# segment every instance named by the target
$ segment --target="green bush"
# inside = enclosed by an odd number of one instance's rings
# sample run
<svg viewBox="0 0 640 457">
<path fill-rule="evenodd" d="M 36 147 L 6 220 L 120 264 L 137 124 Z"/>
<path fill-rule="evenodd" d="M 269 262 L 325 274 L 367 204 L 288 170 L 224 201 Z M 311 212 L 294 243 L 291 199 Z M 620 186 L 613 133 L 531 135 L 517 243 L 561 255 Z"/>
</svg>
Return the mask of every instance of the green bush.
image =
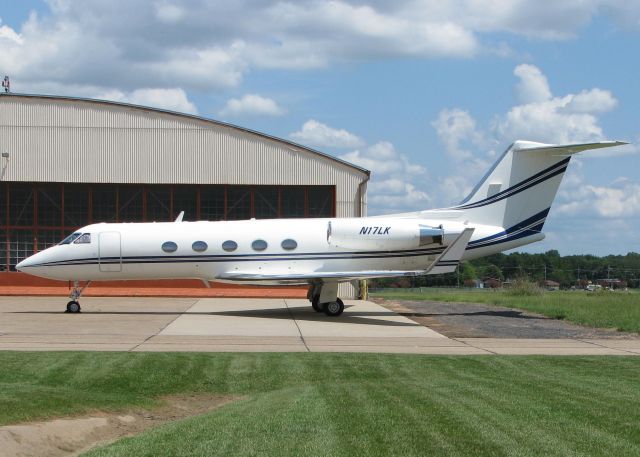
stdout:
<svg viewBox="0 0 640 457">
<path fill-rule="evenodd" d="M 510 288 L 506 289 L 504 293 L 510 296 L 533 296 L 542 295 L 544 292 L 544 290 L 534 283 L 526 280 L 517 280 L 512 283 Z"/>
</svg>

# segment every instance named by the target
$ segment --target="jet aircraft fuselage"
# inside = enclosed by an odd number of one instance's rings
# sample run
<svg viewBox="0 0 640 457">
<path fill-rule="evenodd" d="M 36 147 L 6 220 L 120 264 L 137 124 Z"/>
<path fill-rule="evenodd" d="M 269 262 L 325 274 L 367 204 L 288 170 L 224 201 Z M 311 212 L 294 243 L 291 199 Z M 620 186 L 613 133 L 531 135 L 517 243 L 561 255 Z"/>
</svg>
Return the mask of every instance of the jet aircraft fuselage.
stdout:
<svg viewBox="0 0 640 457">
<path fill-rule="evenodd" d="M 455 207 L 376 217 L 352 218 L 182 222 L 182 215 L 174 222 L 142 223 L 99 223 L 80 228 L 59 244 L 29 257 L 16 265 L 18 270 L 48 278 L 74 281 L 75 286 L 66 310 L 73 312 L 81 310 L 77 300 L 82 292 L 78 283 L 105 280 L 196 278 L 204 281 L 239 282 L 250 284 L 305 284 L 309 286 L 308 297 L 314 309 L 332 316 L 340 315 L 345 307 L 337 295 L 338 283 L 371 278 L 424 275 L 454 272 L 460 261 L 501 252 L 544 239 L 542 228 L 572 154 L 591 149 L 617 146 L 626 143 L 619 142 L 555 145 L 518 141 L 508 148 L 465 200 Z"/>
</svg>

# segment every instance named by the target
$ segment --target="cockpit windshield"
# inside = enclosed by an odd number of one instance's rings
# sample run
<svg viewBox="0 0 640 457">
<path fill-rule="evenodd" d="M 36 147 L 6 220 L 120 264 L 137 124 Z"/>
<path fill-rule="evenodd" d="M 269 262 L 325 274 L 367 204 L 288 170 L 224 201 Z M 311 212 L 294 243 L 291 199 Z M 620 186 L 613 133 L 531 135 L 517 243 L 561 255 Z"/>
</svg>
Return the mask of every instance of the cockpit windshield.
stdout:
<svg viewBox="0 0 640 457">
<path fill-rule="evenodd" d="M 90 244 L 91 242 L 91 234 L 89 233 L 83 233 L 81 236 L 74 240 L 76 241 L 72 242 L 75 244 Z"/>
<path fill-rule="evenodd" d="M 70 235 L 61 242 L 59 243 L 60 245 L 71 244 L 71 243 L 76 244 L 91 244 L 91 233 L 83 233 L 77 232 Z"/>
<path fill-rule="evenodd" d="M 77 232 L 75 233 L 74 233 L 65 238 L 64 240 L 59 243 L 61 245 L 70 244 L 83 234 Z"/>
</svg>

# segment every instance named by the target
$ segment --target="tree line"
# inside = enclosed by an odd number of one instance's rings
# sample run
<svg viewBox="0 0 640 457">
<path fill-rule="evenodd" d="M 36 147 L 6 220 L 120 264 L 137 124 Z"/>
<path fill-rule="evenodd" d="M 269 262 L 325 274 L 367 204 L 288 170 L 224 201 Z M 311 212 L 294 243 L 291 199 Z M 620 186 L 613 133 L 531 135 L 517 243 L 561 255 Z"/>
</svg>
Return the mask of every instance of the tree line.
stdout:
<svg viewBox="0 0 640 457">
<path fill-rule="evenodd" d="M 540 254 L 532 254 L 516 252 L 508 254 L 501 253 L 469 261 L 463 262 L 454 273 L 406 278 L 387 278 L 368 281 L 371 287 L 413 287 L 454 286 L 468 284 L 472 281 L 493 278 L 501 281 L 510 280 L 527 280 L 535 282 L 550 280 L 558 282 L 561 288 L 569 288 L 579 283 L 594 282 L 604 279 L 618 279 L 625 282 L 628 287 L 640 288 L 640 254 L 633 252 L 623 255 L 611 255 L 600 257 L 589 255 L 581 255 L 561 256 L 557 250 L 551 250 Z"/>
</svg>

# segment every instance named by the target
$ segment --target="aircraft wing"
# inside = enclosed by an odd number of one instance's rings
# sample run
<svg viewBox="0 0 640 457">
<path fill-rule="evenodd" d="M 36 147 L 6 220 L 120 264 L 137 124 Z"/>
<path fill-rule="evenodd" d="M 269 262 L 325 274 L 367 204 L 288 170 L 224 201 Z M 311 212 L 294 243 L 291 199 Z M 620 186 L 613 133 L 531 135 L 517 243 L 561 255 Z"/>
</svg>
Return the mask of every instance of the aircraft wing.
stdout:
<svg viewBox="0 0 640 457">
<path fill-rule="evenodd" d="M 425 269 L 412 271 L 400 270 L 396 271 L 392 270 L 335 271 L 315 271 L 306 273 L 234 271 L 224 273 L 218 276 L 218 280 L 258 283 L 267 283 L 287 285 L 306 284 L 318 282 L 343 282 L 357 280 L 390 277 L 408 277 L 452 272 L 456 269 L 474 231 L 474 228 L 467 228 L 446 248 L 440 256 Z"/>
<path fill-rule="evenodd" d="M 235 271 L 219 275 L 217 279 L 242 282 L 268 282 L 286 285 L 305 284 L 317 282 L 345 282 L 354 280 L 379 278 L 388 277 L 397 277 L 416 276 L 421 274 L 425 274 L 424 270 L 416 271 L 371 270 L 369 271 L 317 271 L 306 273 L 295 274 L 289 273 L 257 273 Z"/>
</svg>

